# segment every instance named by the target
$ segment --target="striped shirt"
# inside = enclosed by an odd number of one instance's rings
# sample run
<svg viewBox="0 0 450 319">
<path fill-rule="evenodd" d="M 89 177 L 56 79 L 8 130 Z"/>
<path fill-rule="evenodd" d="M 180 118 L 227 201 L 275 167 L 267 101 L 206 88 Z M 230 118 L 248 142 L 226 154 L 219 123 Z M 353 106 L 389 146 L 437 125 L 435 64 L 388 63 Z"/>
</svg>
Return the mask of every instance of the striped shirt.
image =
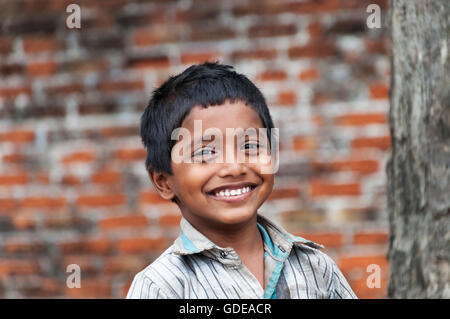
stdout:
<svg viewBox="0 0 450 319">
<path fill-rule="evenodd" d="M 158 258 L 135 276 L 126 297 L 130 299 L 156 299 L 160 298 L 197 299 L 223 298 L 244 299 L 257 299 L 268 298 L 272 299 L 325 298 L 357 298 L 333 260 L 318 249 L 324 247 L 305 239 L 288 233 L 281 227 L 258 214 L 258 227 L 264 240 L 264 290 L 256 278 L 242 262 L 232 247 L 223 248 L 216 245 L 192 226 L 186 219 L 182 218 L 180 224 L 180 235 L 170 247 Z"/>
</svg>

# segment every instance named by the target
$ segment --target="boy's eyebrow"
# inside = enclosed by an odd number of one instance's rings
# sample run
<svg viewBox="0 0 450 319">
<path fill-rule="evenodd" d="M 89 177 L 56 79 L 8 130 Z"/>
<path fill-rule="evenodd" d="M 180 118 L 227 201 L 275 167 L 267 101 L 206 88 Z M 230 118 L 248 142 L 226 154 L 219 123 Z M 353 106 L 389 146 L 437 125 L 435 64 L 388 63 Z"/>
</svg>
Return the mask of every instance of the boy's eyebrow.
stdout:
<svg viewBox="0 0 450 319">
<path fill-rule="evenodd" d="M 213 136 L 215 139 L 216 135 L 214 134 L 206 134 L 208 135 L 204 135 L 196 139 L 191 142 L 191 145 L 195 145 L 196 143 L 208 141 L 212 141 L 213 139 L 212 140 Z M 252 129 L 256 130 L 256 132 L 258 132 L 258 128 L 255 128 L 252 127 L 244 129 L 240 128 L 232 128 L 235 130 L 239 130 L 236 132 L 234 132 L 237 137 L 245 136 L 249 136 L 249 134 L 245 134 L 248 129 Z M 254 135 L 256 137 L 259 139 L 259 134 L 257 133 Z M 250 136 L 254 136 L 252 135 L 254 134 L 250 134 Z"/>
<path fill-rule="evenodd" d="M 197 143 L 201 142 L 210 141 L 213 139 L 211 138 L 217 136 L 214 134 L 207 134 L 209 135 L 200 136 L 202 137 L 195 139 L 197 140 L 193 140 L 191 144 L 194 145 Z"/>
</svg>

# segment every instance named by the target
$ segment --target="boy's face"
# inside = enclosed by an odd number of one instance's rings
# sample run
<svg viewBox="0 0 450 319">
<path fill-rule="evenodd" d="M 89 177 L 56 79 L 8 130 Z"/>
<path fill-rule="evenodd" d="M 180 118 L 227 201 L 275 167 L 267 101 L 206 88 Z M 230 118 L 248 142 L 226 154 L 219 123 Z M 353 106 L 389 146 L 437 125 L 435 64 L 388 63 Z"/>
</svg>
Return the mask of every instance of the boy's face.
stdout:
<svg viewBox="0 0 450 319">
<path fill-rule="evenodd" d="M 270 150 L 267 134 L 241 135 L 242 138 L 230 137 L 229 132 L 238 128 L 249 131 L 257 131 L 264 127 L 259 115 L 252 109 L 239 101 L 206 108 L 194 107 L 183 121 L 182 128 L 188 129 L 190 138 L 176 142 L 174 148 L 181 145 L 176 144 L 189 142 L 191 148 L 189 154 L 183 154 L 185 161 L 174 161 L 173 152 L 171 165 L 174 175 L 164 175 L 162 185 L 166 185 L 163 197 L 170 199 L 176 195 L 183 216 L 201 231 L 203 227 L 214 227 L 244 223 L 249 221 L 256 216 L 257 209 L 261 206 L 271 193 L 274 182 L 274 175 L 265 173 L 270 165 Z M 205 137 L 212 132 L 222 133 L 220 139 L 213 133 L 209 139 Z M 265 161 L 255 160 L 258 154 L 262 157 L 266 156 Z M 198 138 L 200 133 L 200 140 L 197 144 L 193 141 Z M 202 126 L 199 132 L 199 122 Z"/>
</svg>

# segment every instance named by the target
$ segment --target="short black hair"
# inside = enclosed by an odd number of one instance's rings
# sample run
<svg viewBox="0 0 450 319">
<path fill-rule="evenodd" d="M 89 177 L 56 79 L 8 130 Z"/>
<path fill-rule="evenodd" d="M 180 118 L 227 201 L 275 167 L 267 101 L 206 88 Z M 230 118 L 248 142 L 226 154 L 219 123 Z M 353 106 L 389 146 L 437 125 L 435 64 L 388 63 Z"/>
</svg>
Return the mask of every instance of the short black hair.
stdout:
<svg viewBox="0 0 450 319">
<path fill-rule="evenodd" d="M 149 102 L 141 117 L 140 130 L 142 142 L 147 150 L 147 155 L 145 164 L 147 171 L 158 172 L 165 172 L 172 175 L 171 160 L 171 152 L 176 141 L 171 139 L 172 131 L 181 126 L 184 119 L 193 107 L 197 106 L 208 107 L 222 104 L 228 99 L 231 103 L 241 101 L 252 108 L 260 116 L 269 138 L 271 131 L 274 127 L 271 116 L 264 97 L 260 91 L 245 75 L 235 72 L 232 66 L 220 64 L 216 62 L 207 62 L 190 66 L 180 74 L 171 77 L 158 88 L 154 90 Z"/>
</svg>

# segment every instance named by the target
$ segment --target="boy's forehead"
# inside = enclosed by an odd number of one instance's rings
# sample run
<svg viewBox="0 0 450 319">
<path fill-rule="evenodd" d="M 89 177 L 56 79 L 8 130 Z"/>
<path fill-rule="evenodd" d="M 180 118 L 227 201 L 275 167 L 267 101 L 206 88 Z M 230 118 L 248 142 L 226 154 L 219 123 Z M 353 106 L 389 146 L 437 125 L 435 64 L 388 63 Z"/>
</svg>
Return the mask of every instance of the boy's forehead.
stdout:
<svg viewBox="0 0 450 319">
<path fill-rule="evenodd" d="M 217 128 L 224 131 L 227 128 L 242 128 L 244 129 L 252 127 L 257 128 L 264 127 L 263 123 L 258 113 L 244 103 L 239 101 L 232 103 L 226 102 L 220 105 L 209 106 L 205 108 L 201 106 L 194 106 L 183 121 L 182 126 L 190 130 L 194 130 L 194 123 L 200 121 L 203 130 L 210 128 Z"/>
</svg>

